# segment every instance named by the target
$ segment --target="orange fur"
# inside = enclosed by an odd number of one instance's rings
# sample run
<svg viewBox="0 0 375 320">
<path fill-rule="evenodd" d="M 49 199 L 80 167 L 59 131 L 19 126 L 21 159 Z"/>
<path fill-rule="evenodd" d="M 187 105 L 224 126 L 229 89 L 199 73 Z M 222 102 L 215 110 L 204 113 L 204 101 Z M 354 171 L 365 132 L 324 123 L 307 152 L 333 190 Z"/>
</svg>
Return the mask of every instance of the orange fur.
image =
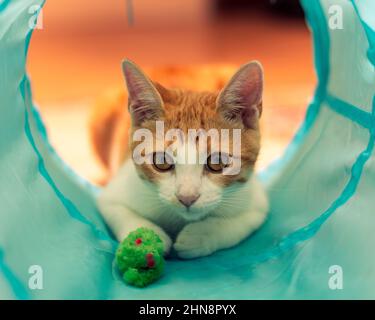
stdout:
<svg viewBox="0 0 375 320">
<path fill-rule="evenodd" d="M 260 147 L 260 135 L 259 128 L 255 129 L 247 129 L 237 124 L 232 124 L 222 118 L 216 111 L 217 106 L 216 101 L 218 93 L 206 92 L 197 92 L 177 89 L 171 90 L 167 90 L 159 85 L 157 85 L 158 90 L 161 94 L 164 103 L 165 117 L 159 120 L 164 121 L 165 132 L 171 129 L 181 129 L 186 135 L 189 129 L 203 129 L 207 131 L 211 129 L 232 129 L 241 128 L 241 172 L 237 175 L 210 175 L 210 179 L 214 180 L 218 184 L 226 186 L 235 181 L 240 182 L 245 182 L 247 170 L 253 168 L 259 153 Z M 148 164 L 144 164 L 136 167 L 141 175 L 151 181 L 156 180 L 160 173 L 154 170 L 152 165 Z M 155 121 L 148 121 L 143 124 L 141 128 L 146 128 L 155 134 Z M 132 151 L 140 142 L 133 141 L 128 151 Z M 132 126 L 130 133 L 132 134 L 140 127 Z M 233 145 L 232 136 L 230 136 L 230 148 L 232 151 Z M 208 138 L 208 150 L 210 147 L 210 141 Z M 171 142 L 165 141 L 166 146 Z"/>
<path fill-rule="evenodd" d="M 131 124 L 129 115 L 126 106 L 127 97 L 123 89 L 118 89 L 107 93 L 96 102 L 89 120 L 89 131 L 91 144 L 95 154 L 100 162 L 109 174 L 115 170 L 115 163 L 122 161 L 122 156 L 126 153 L 128 144 L 128 131 Z"/>
<path fill-rule="evenodd" d="M 190 129 L 197 129 L 202 128 L 208 130 L 212 128 L 220 129 L 224 128 L 229 129 L 235 128 L 221 119 L 216 112 L 216 100 L 218 92 L 226 83 L 236 68 L 232 66 L 218 68 L 214 67 L 186 68 L 167 68 L 162 70 L 149 72 L 152 79 L 159 80 L 168 85 L 173 87 L 178 85 L 195 90 L 209 90 L 205 92 L 199 92 L 173 89 L 169 90 L 159 85 L 155 84 L 164 101 L 165 113 L 165 129 L 179 128 L 186 132 Z M 124 160 L 135 146 L 134 142 L 129 149 L 129 131 L 132 127 L 130 116 L 127 110 L 127 97 L 125 89 L 121 88 L 108 93 L 97 102 L 91 115 L 89 128 L 92 145 L 95 153 L 102 164 L 107 170 L 109 178 L 113 175 Z M 245 168 L 253 167 L 259 151 L 259 130 L 245 129 L 242 134 L 242 160 Z M 233 179 L 240 181 L 244 179 L 241 175 L 235 177 L 222 175 L 212 178 L 225 185 L 229 184 Z M 147 177 L 152 172 L 146 168 L 142 168 Z M 153 123 L 148 128 L 153 129 Z M 147 127 L 146 123 L 142 127 Z"/>
</svg>

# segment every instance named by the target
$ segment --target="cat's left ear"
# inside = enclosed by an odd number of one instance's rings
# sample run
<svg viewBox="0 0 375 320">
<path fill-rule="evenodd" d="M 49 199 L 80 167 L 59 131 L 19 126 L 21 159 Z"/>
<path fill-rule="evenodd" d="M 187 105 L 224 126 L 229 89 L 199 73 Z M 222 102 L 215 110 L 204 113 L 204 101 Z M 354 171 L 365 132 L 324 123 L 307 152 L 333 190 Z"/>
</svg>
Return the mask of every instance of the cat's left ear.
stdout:
<svg viewBox="0 0 375 320">
<path fill-rule="evenodd" d="M 253 61 L 242 66 L 231 79 L 229 82 L 220 93 L 217 99 L 217 111 L 226 121 L 242 123 L 245 128 L 249 128 L 256 129 L 258 126 L 258 120 L 262 112 L 263 75 L 263 69 L 260 63 L 256 61 Z"/>
</svg>

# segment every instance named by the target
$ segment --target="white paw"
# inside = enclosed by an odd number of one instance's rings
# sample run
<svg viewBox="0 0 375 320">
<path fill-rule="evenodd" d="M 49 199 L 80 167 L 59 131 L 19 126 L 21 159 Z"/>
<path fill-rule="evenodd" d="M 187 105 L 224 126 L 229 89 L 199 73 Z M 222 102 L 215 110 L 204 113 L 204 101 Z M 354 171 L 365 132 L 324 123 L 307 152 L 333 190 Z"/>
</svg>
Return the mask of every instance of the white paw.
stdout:
<svg viewBox="0 0 375 320">
<path fill-rule="evenodd" d="M 183 259 L 189 259 L 201 257 L 209 255 L 214 251 L 211 246 L 207 232 L 206 232 L 200 227 L 198 223 L 193 223 L 184 227 L 177 237 L 176 241 L 174 244 L 174 248 L 178 256 Z"/>
<path fill-rule="evenodd" d="M 159 236 L 162 241 L 164 245 L 164 256 L 165 256 L 169 255 L 172 245 L 172 241 L 169 235 L 161 228 L 155 225 L 153 226 L 149 225 L 151 226 L 147 226 L 151 229 Z"/>
<path fill-rule="evenodd" d="M 169 255 L 172 245 L 172 241 L 170 237 L 163 231 L 164 232 L 158 232 L 156 231 L 159 236 L 163 242 L 164 246 L 164 256 L 165 256 Z"/>
</svg>

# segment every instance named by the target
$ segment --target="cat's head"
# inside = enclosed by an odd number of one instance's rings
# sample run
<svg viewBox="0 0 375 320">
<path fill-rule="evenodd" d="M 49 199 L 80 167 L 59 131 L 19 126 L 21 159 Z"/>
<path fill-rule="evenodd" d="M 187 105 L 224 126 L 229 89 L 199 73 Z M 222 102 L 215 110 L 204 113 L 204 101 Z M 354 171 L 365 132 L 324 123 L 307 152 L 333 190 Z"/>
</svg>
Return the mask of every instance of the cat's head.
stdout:
<svg viewBox="0 0 375 320">
<path fill-rule="evenodd" d="M 187 220 L 192 221 L 201 219 L 212 212 L 228 199 L 228 195 L 247 181 L 251 175 L 260 149 L 259 118 L 262 112 L 263 71 L 259 62 L 251 62 L 242 66 L 220 92 L 193 92 L 184 90 L 168 89 L 152 81 L 132 62 L 124 61 L 123 68 L 128 90 L 128 104 L 132 120 L 132 129 L 130 134 L 131 148 L 134 162 L 140 177 L 153 184 L 161 200 L 172 210 Z M 216 139 L 215 133 L 219 135 L 219 140 Z"/>
</svg>

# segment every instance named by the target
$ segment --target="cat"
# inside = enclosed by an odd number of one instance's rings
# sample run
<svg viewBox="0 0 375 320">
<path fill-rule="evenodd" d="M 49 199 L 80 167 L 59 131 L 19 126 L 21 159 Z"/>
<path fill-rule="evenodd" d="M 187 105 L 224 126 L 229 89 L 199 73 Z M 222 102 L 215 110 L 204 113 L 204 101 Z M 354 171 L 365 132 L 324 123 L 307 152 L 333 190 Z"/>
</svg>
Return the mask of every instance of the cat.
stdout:
<svg viewBox="0 0 375 320">
<path fill-rule="evenodd" d="M 254 174 L 254 168 L 260 149 L 260 139 L 259 120 L 262 110 L 263 70 L 259 62 L 253 61 L 242 66 L 220 92 L 200 92 L 177 89 L 168 89 L 158 83 L 151 81 L 138 66 L 126 59 L 123 63 L 123 70 L 128 92 L 128 112 L 115 112 L 120 108 L 112 106 L 126 103 L 123 97 L 116 99 L 107 111 L 102 111 L 104 121 L 97 115 L 91 127 L 94 145 L 100 157 L 110 170 L 111 178 L 100 193 L 97 200 L 98 207 L 103 217 L 117 239 L 121 241 L 132 231 L 140 227 L 146 227 L 155 231 L 163 241 L 166 255 L 173 249 L 179 258 L 190 259 L 210 255 L 216 251 L 234 246 L 249 236 L 265 222 L 268 212 L 268 200 L 264 189 Z M 234 140 L 234 134 L 229 138 L 232 149 L 236 146 L 240 148 L 238 159 L 233 155 L 220 149 L 213 154 L 213 142 L 208 148 L 206 162 L 185 163 L 182 158 L 167 152 L 171 142 L 157 134 L 157 123 L 162 123 L 164 132 L 170 129 L 177 129 L 185 135 L 192 129 L 208 131 L 212 129 L 220 130 L 225 129 L 239 132 L 240 143 Z M 179 146 L 189 152 L 201 154 L 199 139 L 193 140 L 179 139 Z M 146 143 L 133 138 L 143 130 L 151 133 L 151 140 Z M 152 148 L 142 150 L 137 156 L 150 161 L 137 162 L 135 154 L 142 143 Z M 240 164 L 234 174 L 225 174 L 225 170 L 230 173 L 235 163 Z"/>
</svg>

